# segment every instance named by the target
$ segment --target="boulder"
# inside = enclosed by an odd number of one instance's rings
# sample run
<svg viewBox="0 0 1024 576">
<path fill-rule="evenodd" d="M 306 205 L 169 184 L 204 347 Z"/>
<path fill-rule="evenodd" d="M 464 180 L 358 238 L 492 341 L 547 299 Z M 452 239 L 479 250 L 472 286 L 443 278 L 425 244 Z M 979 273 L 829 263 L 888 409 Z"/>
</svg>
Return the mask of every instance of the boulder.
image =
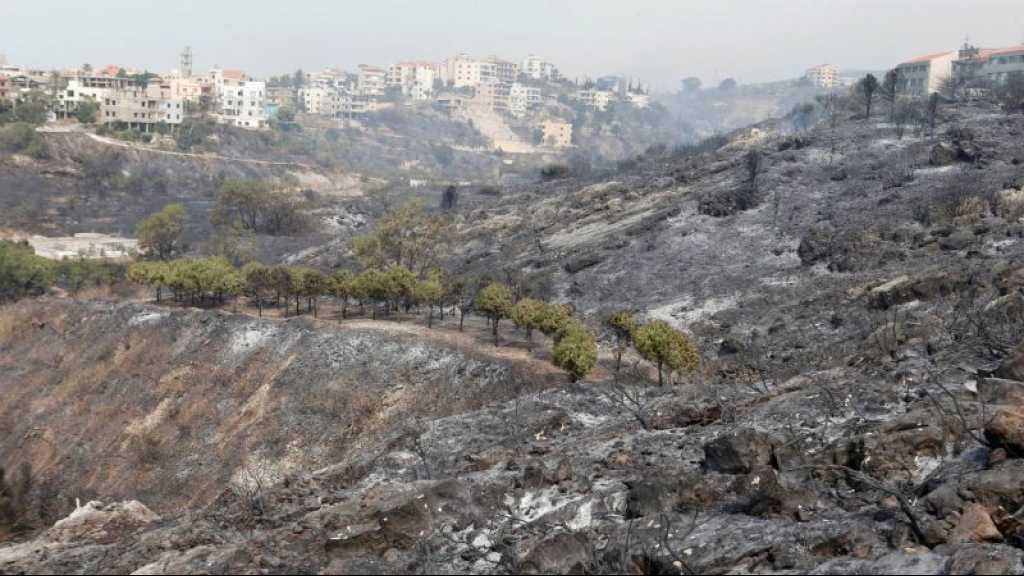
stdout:
<svg viewBox="0 0 1024 576">
<path fill-rule="evenodd" d="M 981 378 L 978 383 L 977 388 L 978 395 L 980 400 L 990 405 L 1016 405 L 1020 406 L 1024 405 L 1024 381 L 1000 378 Z"/>
<path fill-rule="evenodd" d="M 797 253 L 801 261 L 805 265 L 811 265 L 828 258 L 831 253 L 831 246 L 833 233 L 830 229 L 821 227 L 813 227 L 804 234 L 798 247 Z"/>
<path fill-rule="evenodd" d="M 653 401 L 648 410 L 648 426 L 655 430 L 664 430 L 689 427 L 696 425 L 707 425 L 717 421 L 721 418 L 721 407 L 715 404 L 698 405 L 673 397 L 666 397 Z"/>
<path fill-rule="evenodd" d="M 957 547 L 952 553 L 944 572 L 946 574 L 1010 575 L 1022 573 L 1021 567 L 1024 560 L 1024 551 L 1004 545 L 992 544 L 966 544 Z"/>
<path fill-rule="evenodd" d="M 977 503 L 971 503 L 965 507 L 955 527 L 951 532 L 949 538 L 949 543 L 956 544 L 972 542 L 976 543 L 987 542 L 997 542 L 1002 540 L 1002 536 L 986 509 Z"/>
<path fill-rule="evenodd" d="M 957 230 L 947 237 L 943 238 L 939 241 L 939 247 L 944 250 L 951 251 L 957 251 L 965 249 L 974 243 L 976 238 L 972 232 L 967 230 Z"/>
<path fill-rule="evenodd" d="M 138 501 L 129 501 L 106 505 L 97 501 L 92 501 L 80 507 L 63 519 L 56 522 L 47 533 L 47 537 L 54 541 L 65 542 L 82 541 L 86 540 L 101 543 L 114 542 L 120 537 L 139 528 L 160 521 L 160 517 Z"/>
<path fill-rule="evenodd" d="M 591 547 L 585 535 L 578 533 L 560 533 L 543 540 L 535 546 L 521 559 L 519 569 L 525 574 L 584 574 L 591 563 Z"/>
<path fill-rule="evenodd" d="M 724 435 L 704 445 L 704 459 L 703 466 L 705 470 L 729 474 L 749 474 L 755 469 L 774 465 L 774 439 L 767 434 L 751 429 L 743 429 L 733 433 Z"/>
<path fill-rule="evenodd" d="M 1024 459 L 1008 459 L 991 468 L 965 475 L 957 482 L 960 493 L 969 494 L 972 500 L 992 510 L 1002 507 L 1007 510 L 1018 511 L 1024 503 L 1024 483 L 1020 482 L 1024 475 Z"/>
<path fill-rule="evenodd" d="M 1005 449 L 1008 455 L 1012 457 L 1024 457 L 1024 404 L 1014 406 L 1002 406 L 997 409 L 992 417 L 985 426 L 985 437 L 993 446 Z"/>
<path fill-rule="evenodd" d="M 1024 382 L 1024 345 L 1018 348 L 1007 358 L 1003 362 L 993 373 L 993 376 L 1004 379 L 1020 381 Z"/>
<path fill-rule="evenodd" d="M 933 166 L 939 167 L 951 165 L 957 161 L 957 151 L 954 146 L 944 143 L 938 143 L 933 146 L 929 155 L 929 163 Z"/>
</svg>

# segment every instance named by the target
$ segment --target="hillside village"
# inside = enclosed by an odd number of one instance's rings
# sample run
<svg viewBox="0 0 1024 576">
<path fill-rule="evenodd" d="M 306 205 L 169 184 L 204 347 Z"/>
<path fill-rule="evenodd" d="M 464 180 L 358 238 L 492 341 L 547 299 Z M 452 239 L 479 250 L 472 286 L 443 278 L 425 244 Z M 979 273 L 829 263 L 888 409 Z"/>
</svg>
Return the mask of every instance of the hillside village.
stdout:
<svg viewBox="0 0 1024 576">
<path fill-rule="evenodd" d="M 87 65 L 75 70 L 45 71 L 5 64 L 0 69 L 0 99 L 13 103 L 47 95 L 51 97 L 51 113 L 56 120 L 78 117 L 88 106 L 87 118 L 98 124 L 142 132 L 166 132 L 181 126 L 189 117 L 207 114 L 219 123 L 251 130 L 266 130 L 278 123 L 293 122 L 296 113 L 350 121 L 372 112 L 399 105 L 426 104 L 457 117 L 472 118 L 474 113 L 495 114 L 499 118 L 509 118 L 530 130 L 530 143 L 556 148 L 572 146 L 571 118 L 539 113 L 549 104 L 573 102 L 586 109 L 603 111 L 616 102 L 642 109 L 650 104 L 649 88 L 617 75 L 572 82 L 562 77 L 555 65 L 531 54 L 519 63 L 493 57 L 475 58 L 463 53 L 439 63 L 410 61 L 383 67 L 361 64 L 355 73 L 332 68 L 316 73 L 297 72 L 262 80 L 235 69 L 214 68 L 205 73 L 193 72 L 191 49 L 183 51 L 179 68 L 164 75 L 111 65 L 97 70 Z"/>
</svg>

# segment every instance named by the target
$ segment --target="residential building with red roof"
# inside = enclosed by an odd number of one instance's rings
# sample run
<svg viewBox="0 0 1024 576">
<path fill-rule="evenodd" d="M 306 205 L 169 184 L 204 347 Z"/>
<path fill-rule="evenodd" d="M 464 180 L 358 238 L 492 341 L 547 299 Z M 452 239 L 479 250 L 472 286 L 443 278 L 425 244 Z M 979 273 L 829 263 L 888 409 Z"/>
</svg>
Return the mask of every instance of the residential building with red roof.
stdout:
<svg viewBox="0 0 1024 576">
<path fill-rule="evenodd" d="M 958 56 L 958 51 L 948 51 L 918 57 L 900 64 L 896 67 L 901 92 L 912 97 L 923 97 L 940 91 L 944 81 L 952 77 L 953 69 L 953 62 Z"/>
</svg>

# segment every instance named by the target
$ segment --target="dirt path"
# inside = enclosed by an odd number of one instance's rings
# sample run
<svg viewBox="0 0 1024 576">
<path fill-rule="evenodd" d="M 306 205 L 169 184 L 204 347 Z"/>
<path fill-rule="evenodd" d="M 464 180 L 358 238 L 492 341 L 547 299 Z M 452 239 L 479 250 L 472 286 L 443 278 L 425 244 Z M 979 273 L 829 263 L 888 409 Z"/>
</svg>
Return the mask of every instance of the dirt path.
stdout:
<svg viewBox="0 0 1024 576">
<path fill-rule="evenodd" d="M 319 327 L 334 329 L 375 331 L 391 335 L 409 335 L 449 348 L 506 362 L 516 363 L 536 375 L 567 375 L 564 371 L 551 364 L 548 356 L 552 344 L 550 340 L 542 335 L 535 334 L 532 350 L 511 323 L 506 322 L 500 331 L 499 346 L 494 346 L 489 327 L 481 318 L 467 317 L 464 331 L 458 331 L 458 319 L 448 315 L 445 321 L 435 320 L 432 328 L 428 328 L 422 315 L 408 315 L 394 316 L 390 319 L 375 319 L 360 317 L 341 320 L 340 309 L 321 305 L 318 319 L 306 314 L 301 317 L 313 322 Z M 612 362 L 611 352 L 600 351 L 599 358 L 599 363 L 583 381 L 591 383 L 602 382 L 610 377 L 610 372 L 600 361 Z M 224 313 L 246 315 L 254 318 L 258 317 L 258 311 L 241 305 L 235 312 L 230 303 L 214 309 Z M 280 309 L 264 307 L 262 319 L 278 322 L 296 318 L 296 316 L 283 316 Z M 146 297 L 119 299 L 143 304 L 157 305 L 155 301 Z"/>
<path fill-rule="evenodd" d="M 485 333 L 482 342 L 480 330 L 475 325 L 472 332 L 467 331 L 461 332 L 450 327 L 436 324 L 432 329 L 418 323 L 362 319 L 345 321 L 339 324 L 343 328 L 362 329 L 379 331 L 391 334 L 403 334 L 412 335 L 453 348 L 466 351 L 500 360 L 526 364 L 532 372 L 539 374 L 565 374 L 565 372 L 523 347 L 525 342 L 510 338 L 511 326 L 502 335 L 501 345 L 495 346 L 490 341 L 490 335 Z M 598 382 L 607 378 L 607 371 L 598 365 L 584 380 L 588 382 Z M 538 351 L 549 349 L 549 343 L 538 340 L 534 344 L 534 349 Z"/>
<path fill-rule="evenodd" d="M 163 155 L 230 162 L 234 162 L 268 166 L 277 166 L 296 167 L 311 171 L 315 170 L 313 166 L 297 162 L 285 162 L 232 157 L 209 153 L 202 154 L 156 149 L 133 143 L 126 142 L 86 132 L 87 137 L 93 140 L 107 145 L 120 147 L 148 153 L 163 154 Z"/>
<path fill-rule="evenodd" d="M 76 126 L 46 126 L 38 131 L 49 133 L 82 134 L 94 141 L 105 145 L 134 150 L 140 152 L 204 160 L 211 160 L 252 164 L 256 165 L 271 166 L 297 167 L 309 171 L 316 171 L 315 167 L 303 163 L 290 161 L 286 162 L 234 157 L 208 153 L 203 154 L 157 149 L 135 143 L 123 141 L 98 135 Z"/>
</svg>

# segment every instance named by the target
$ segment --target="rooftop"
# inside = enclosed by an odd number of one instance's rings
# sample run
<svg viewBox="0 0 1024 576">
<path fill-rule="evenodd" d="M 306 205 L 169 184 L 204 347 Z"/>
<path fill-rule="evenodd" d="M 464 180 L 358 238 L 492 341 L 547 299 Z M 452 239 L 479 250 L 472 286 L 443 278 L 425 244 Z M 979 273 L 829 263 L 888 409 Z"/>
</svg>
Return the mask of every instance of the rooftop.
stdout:
<svg viewBox="0 0 1024 576">
<path fill-rule="evenodd" d="M 929 62 L 938 58 L 948 56 L 955 53 L 955 51 L 946 51 L 944 52 L 936 53 L 918 57 L 901 63 L 900 65 L 915 64 Z"/>
<path fill-rule="evenodd" d="M 988 56 L 998 56 L 1016 54 L 1024 53 L 1024 44 L 1010 47 L 993 50 L 989 51 Z"/>
</svg>

